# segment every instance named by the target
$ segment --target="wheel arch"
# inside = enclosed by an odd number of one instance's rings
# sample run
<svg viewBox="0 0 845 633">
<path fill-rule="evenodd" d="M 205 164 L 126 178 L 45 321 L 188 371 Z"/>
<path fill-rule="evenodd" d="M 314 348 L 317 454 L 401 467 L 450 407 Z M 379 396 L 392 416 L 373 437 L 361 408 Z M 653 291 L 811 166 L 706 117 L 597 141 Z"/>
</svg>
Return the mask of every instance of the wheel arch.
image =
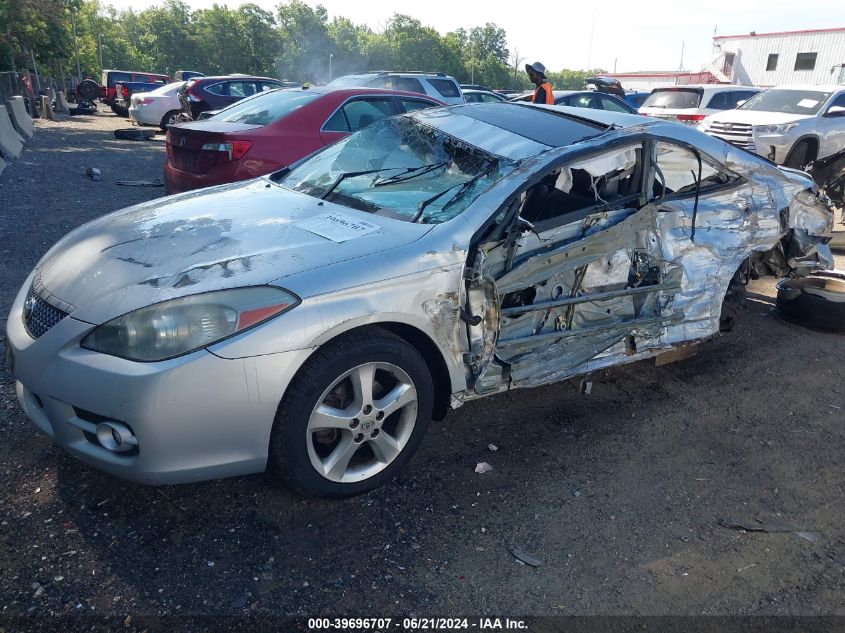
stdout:
<svg viewBox="0 0 845 633">
<path fill-rule="evenodd" d="M 421 324 L 411 323 L 404 319 L 394 318 L 378 321 L 372 321 L 366 318 L 362 318 L 348 321 L 337 327 L 325 332 L 312 343 L 314 350 L 333 341 L 368 328 L 381 328 L 397 336 L 410 345 L 422 356 L 429 369 L 435 389 L 433 420 L 443 420 L 450 407 L 451 394 L 466 389 L 466 377 L 463 371 L 463 366 L 454 361 L 450 364 L 445 357 L 440 346 L 429 333 L 424 330 Z"/>
<path fill-rule="evenodd" d="M 797 139 L 792 145 L 784 160 L 784 165 L 789 158 L 790 158 L 794 151 L 801 143 L 808 142 L 810 146 L 810 154 L 807 158 L 812 157 L 811 160 L 818 158 L 818 154 L 820 147 L 820 140 L 818 136 L 814 134 L 806 134 Z M 813 150 L 815 150 L 815 154 L 812 154 Z"/>
</svg>

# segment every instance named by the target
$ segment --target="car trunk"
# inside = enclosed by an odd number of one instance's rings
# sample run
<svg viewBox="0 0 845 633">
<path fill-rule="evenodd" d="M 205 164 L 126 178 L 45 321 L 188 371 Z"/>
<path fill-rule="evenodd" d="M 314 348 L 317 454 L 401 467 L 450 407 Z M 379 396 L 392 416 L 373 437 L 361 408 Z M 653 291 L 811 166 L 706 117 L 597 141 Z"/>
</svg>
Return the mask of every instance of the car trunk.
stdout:
<svg viewBox="0 0 845 633">
<path fill-rule="evenodd" d="M 640 114 L 670 120 L 675 120 L 690 124 L 697 124 L 703 119 L 703 115 L 694 114 L 702 105 L 704 91 L 700 88 L 679 87 L 675 88 L 656 89 L 646 98 L 639 110 Z"/>
<path fill-rule="evenodd" d="M 216 164 L 233 160 L 231 151 L 224 151 L 222 147 L 242 139 L 242 135 L 263 126 L 239 123 L 216 122 L 210 120 L 171 127 L 168 133 L 167 148 L 168 159 L 174 168 L 191 173 L 206 173 Z M 215 145 L 215 149 L 208 148 Z"/>
</svg>

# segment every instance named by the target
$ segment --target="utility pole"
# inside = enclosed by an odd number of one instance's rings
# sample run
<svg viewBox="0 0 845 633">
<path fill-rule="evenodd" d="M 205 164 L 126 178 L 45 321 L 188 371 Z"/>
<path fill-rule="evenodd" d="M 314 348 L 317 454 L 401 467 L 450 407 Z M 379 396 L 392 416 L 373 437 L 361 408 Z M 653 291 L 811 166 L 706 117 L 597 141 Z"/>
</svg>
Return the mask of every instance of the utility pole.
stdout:
<svg viewBox="0 0 845 633">
<path fill-rule="evenodd" d="M 332 80 L 332 65 L 333 53 L 330 53 L 329 58 L 329 82 L 333 81 Z"/>
<path fill-rule="evenodd" d="M 591 26 L 589 47 L 588 58 L 587 70 L 590 71 L 592 67 L 592 56 L 593 46 L 594 32 L 596 12 L 594 8 L 593 12 L 593 16 Z"/>
<path fill-rule="evenodd" d="M 682 44 L 681 51 L 680 60 L 679 71 L 683 71 L 684 67 L 683 66 L 683 61 L 684 53 L 685 41 L 682 40 Z"/>
<path fill-rule="evenodd" d="M 99 45 L 99 49 L 100 67 L 101 71 L 104 70 L 103 57 L 103 48 L 102 41 L 103 35 L 101 32 L 98 37 Z"/>
<path fill-rule="evenodd" d="M 78 42 L 76 28 L 75 17 L 76 13 L 74 10 L 71 14 L 72 22 L 72 28 L 74 40 L 75 53 L 77 70 L 77 83 L 81 83 L 81 73 L 79 57 L 78 46 Z"/>
</svg>

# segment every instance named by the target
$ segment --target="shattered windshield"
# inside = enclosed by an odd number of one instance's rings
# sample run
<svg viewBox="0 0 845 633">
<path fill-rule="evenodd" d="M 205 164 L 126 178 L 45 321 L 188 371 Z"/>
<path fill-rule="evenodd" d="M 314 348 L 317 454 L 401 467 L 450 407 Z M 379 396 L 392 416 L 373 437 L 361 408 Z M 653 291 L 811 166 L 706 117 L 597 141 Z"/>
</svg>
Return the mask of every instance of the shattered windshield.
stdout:
<svg viewBox="0 0 845 633">
<path fill-rule="evenodd" d="M 433 224 L 447 221 L 463 212 L 477 196 L 512 170 L 517 163 L 485 151 L 409 117 L 402 116 L 381 120 L 314 155 L 282 178 L 279 184 L 292 190 L 360 210 L 414 222 Z"/>
</svg>

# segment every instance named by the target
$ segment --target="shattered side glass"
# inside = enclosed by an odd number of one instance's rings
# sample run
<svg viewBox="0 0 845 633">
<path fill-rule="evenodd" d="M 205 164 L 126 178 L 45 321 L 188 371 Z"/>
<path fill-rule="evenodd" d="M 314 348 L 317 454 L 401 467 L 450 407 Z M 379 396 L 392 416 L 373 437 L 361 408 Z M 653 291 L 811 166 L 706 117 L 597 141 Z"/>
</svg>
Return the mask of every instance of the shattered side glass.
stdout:
<svg viewBox="0 0 845 633">
<path fill-rule="evenodd" d="M 280 184 L 290 189 L 363 211 L 429 224 L 443 223 L 462 213 L 477 196 L 514 169 L 516 162 L 497 156 L 411 118 L 395 117 L 379 121 L 314 155 L 281 180 Z"/>
</svg>

